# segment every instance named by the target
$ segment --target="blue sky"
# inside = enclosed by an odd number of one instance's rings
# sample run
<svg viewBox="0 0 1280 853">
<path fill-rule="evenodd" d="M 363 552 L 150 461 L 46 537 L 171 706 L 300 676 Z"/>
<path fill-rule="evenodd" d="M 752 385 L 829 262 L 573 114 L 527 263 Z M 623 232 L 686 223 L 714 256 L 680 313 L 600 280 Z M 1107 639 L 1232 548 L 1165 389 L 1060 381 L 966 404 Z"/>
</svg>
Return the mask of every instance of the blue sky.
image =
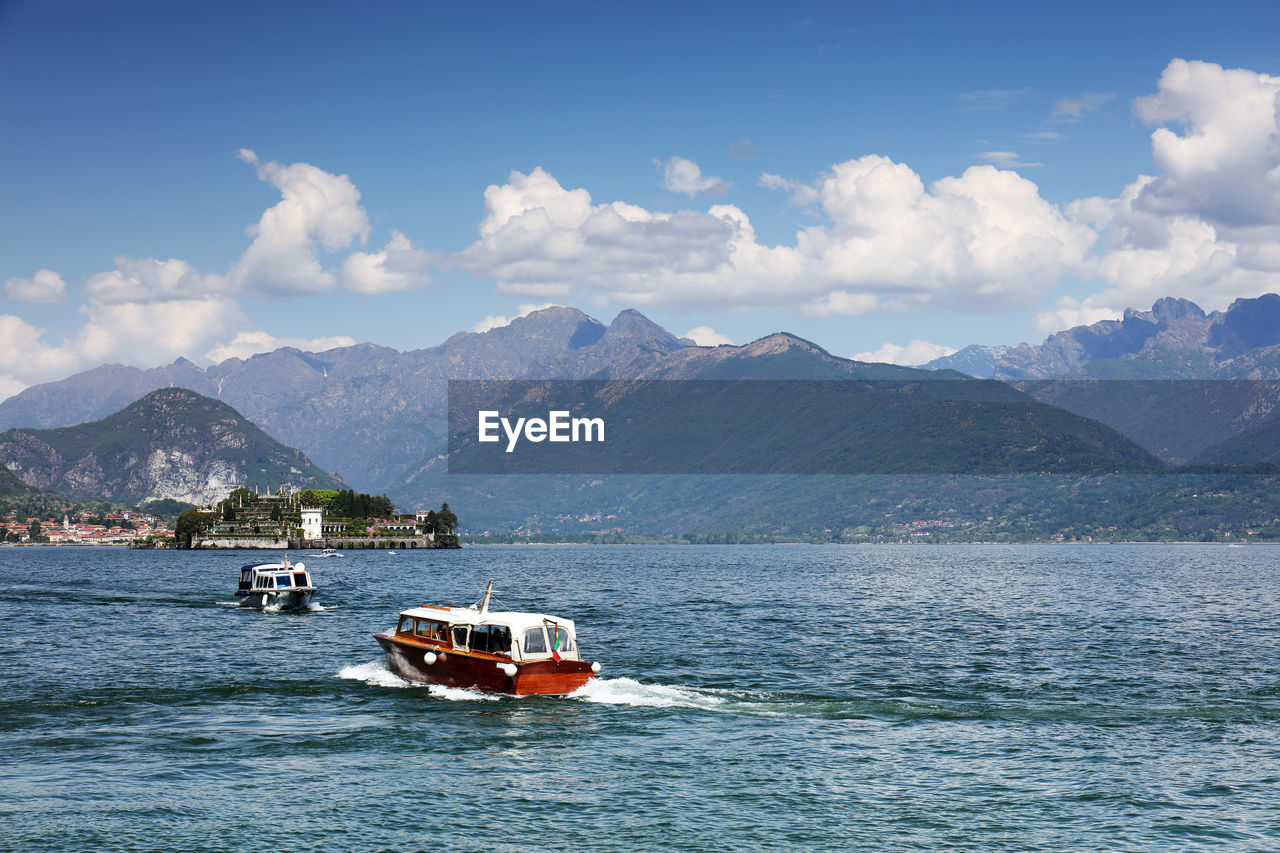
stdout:
<svg viewBox="0 0 1280 853">
<path fill-rule="evenodd" d="M 437 344 L 453 333 L 492 326 L 540 304 L 572 304 L 605 321 L 633 306 L 676 333 L 739 343 L 785 328 L 840 354 L 913 361 L 972 343 L 1015 344 L 1173 294 L 1223 309 L 1232 299 L 1280 289 L 1280 5 L 1273 3 L 988 3 L 406 4 L 70 3 L 9 1 L 0 5 L 0 282 L 0 396 L 110 360 L 152 367 L 183 354 L 200 363 L 288 344 L 316 348 L 365 339 L 404 350 Z"/>
</svg>

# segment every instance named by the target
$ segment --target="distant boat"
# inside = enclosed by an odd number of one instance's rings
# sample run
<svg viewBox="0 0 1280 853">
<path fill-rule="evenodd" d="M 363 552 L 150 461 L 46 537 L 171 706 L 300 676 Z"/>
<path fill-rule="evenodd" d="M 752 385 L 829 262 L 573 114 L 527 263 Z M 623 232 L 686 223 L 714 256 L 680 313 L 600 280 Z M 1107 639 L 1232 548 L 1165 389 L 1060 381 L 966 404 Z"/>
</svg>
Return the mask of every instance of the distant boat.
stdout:
<svg viewBox="0 0 1280 853">
<path fill-rule="evenodd" d="M 269 563 L 249 564 L 242 567 L 236 595 L 242 606 L 294 608 L 304 607 L 310 604 L 317 590 L 303 562 L 290 565 L 287 556 L 283 563 Z"/>
<path fill-rule="evenodd" d="M 389 550 L 387 553 L 390 555 L 397 555 L 398 552 L 395 550 Z"/>
<path fill-rule="evenodd" d="M 413 681 L 516 695 L 566 695 L 578 689 L 600 670 L 600 664 L 586 662 L 579 656 L 574 621 L 538 613 L 489 611 L 493 584 L 491 580 L 479 602 L 469 607 L 424 606 L 402 611 L 396 627 L 373 635 L 385 651 L 389 667 L 403 677 Z"/>
<path fill-rule="evenodd" d="M 333 548 L 324 548 L 320 554 L 312 556 L 319 557 L 340 557 L 344 555 Z"/>
</svg>

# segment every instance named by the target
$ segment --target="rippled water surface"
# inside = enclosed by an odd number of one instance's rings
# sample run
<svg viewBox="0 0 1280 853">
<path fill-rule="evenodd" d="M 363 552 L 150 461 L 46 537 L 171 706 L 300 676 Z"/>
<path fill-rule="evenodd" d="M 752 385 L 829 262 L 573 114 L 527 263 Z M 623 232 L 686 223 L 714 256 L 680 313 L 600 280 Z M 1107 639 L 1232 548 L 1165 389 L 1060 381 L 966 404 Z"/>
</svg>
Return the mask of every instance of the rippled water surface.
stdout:
<svg viewBox="0 0 1280 853">
<path fill-rule="evenodd" d="M 473 547 L 453 552 L 358 553 L 306 561 L 321 588 L 318 610 L 271 614 L 234 606 L 238 566 L 274 554 L 150 552 L 69 548 L 0 548 L 0 850 L 266 850 L 845 849 L 1280 849 L 1280 548 L 1204 546 L 585 547 Z M 575 618 L 584 655 L 603 664 L 602 674 L 572 698 L 513 698 L 407 684 L 385 669 L 371 632 L 391 626 L 399 609 L 422 603 L 470 603 L 492 577 L 502 604 Z"/>
</svg>

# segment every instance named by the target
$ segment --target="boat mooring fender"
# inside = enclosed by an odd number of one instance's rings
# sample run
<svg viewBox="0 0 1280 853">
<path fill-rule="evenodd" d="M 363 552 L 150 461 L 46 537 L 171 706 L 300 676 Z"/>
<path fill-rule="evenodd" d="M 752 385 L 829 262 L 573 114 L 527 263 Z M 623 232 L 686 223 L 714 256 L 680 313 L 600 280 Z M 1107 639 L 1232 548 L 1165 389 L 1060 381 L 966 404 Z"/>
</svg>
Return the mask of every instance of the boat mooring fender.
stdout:
<svg viewBox="0 0 1280 853">
<path fill-rule="evenodd" d="M 437 657 L 436 653 L 432 652 L 426 652 L 424 655 L 424 663 L 427 665 L 433 665 L 437 662 Z"/>
<path fill-rule="evenodd" d="M 262 594 L 260 603 L 264 608 L 267 604 L 268 597 L 266 594 Z"/>
<path fill-rule="evenodd" d="M 514 663 L 507 663 L 505 664 L 500 663 L 495 664 L 509 679 L 516 676 L 518 669 Z"/>
<path fill-rule="evenodd" d="M 601 665 L 597 662 L 593 662 L 590 667 L 593 674 L 598 674 L 601 669 Z"/>
</svg>

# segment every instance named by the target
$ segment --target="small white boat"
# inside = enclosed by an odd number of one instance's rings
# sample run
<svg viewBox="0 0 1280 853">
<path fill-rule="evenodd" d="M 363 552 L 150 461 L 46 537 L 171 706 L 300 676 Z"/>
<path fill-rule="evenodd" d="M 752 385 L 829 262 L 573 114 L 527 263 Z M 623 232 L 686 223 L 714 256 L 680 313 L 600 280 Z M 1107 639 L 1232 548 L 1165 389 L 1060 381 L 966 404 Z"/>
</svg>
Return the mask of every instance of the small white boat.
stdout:
<svg viewBox="0 0 1280 853">
<path fill-rule="evenodd" d="M 387 553 L 390 555 L 397 555 L 398 552 L 395 550 L 389 550 Z"/>
<path fill-rule="evenodd" d="M 310 604 L 317 591 L 310 575 L 302 562 L 290 565 L 287 556 L 283 563 L 269 563 L 249 564 L 242 567 L 236 595 L 241 606 L 293 608 L 305 607 Z"/>
<path fill-rule="evenodd" d="M 341 557 L 344 555 L 333 548 L 324 548 L 320 554 L 311 555 L 315 557 Z"/>
</svg>

